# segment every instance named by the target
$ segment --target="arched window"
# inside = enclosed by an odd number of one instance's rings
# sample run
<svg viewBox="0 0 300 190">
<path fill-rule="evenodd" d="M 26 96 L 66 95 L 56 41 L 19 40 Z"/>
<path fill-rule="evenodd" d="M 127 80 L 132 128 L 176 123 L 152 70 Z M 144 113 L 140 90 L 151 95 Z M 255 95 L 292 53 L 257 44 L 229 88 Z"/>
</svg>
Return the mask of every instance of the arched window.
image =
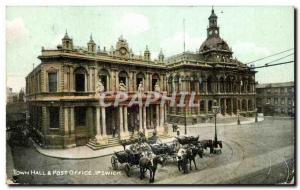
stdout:
<svg viewBox="0 0 300 190">
<path fill-rule="evenodd" d="M 172 93 L 173 91 L 173 77 L 171 76 L 169 76 L 168 80 L 168 84 L 167 89 L 168 87 L 167 91 L 168 89 L 168 93 Z"/>
<path fill-rule="evenodd" d="M 225 92 L 224 85 L 225 87 L 225 82 L 223 77 L 221 77 L 219 81 L 220 87 L 220 93 L 224 93 Z"/>
<path fill-rule="evenodd" d="M 157 74 L 153 74 L 152 77 L 152 91 L 154 91 L 155 85 L 157 82 L 159 86 L 160 85 L 159 82 L 159 75 Z"/>
<path fill-rule="evenodd" d="M 110 77 L 109 72 L 105 69 L 101 69 L 99 72 L 99 78 L 104 86 L 104 91 L 109 91 L 110 87 Z"/>
<path fill-rule="evenodd" d="M 205 91 L 205 82 L 201 76 L 199 79 L 199 89 L 200 93 L 204 93 Z"/>
<path fill-rule="evenodd" d="M 78 92 L 84 92 L 88 89 L 86 88 L 87 86 L 87 73 L 85 69 L 81 67 L 77 68 L 74 72 L 75 78 L 75 91 Z"/>
<path fill-rule="evenodd" d="M 252 100 L 248 100 L 248 110 L 252 111 L 253 109 L 253 104 Z"/>
<path fill-rule="evenodd" d="M 136 89 L 138 89 L 139 84 L 142 83 L 144 88 L 145 88 L 145 81 L 144 83 L 145 75 L 142 73 L 138 73 L 136 76 Z"/>
<path fill-rule="evenodd" d="M 226 79 L 226 83 L 225 81 L 226 87 L 226 92 L 231 92 L 231 78 L 228 76 Z"/>
<path fill-rule="evenodd" d="M 118 76 L 119 78 L 119 85 L 121 82 L 125 84 L 128 90 L 128 75 L 125 71 L 121 71 Z"/>
<path fill-rule="evenodd" d="M 212 93 L 213 91 L 213 81 L 212 77 L 208 77 L 207 82 L 207 89 L 208 93 Z"/>
<path fill-rule="evenodd" d="M 202 100 L 200 102 L 200 112 L 205 111 L 205 102 L 206 101 Z"/>
<path fill-rule="evenodd" d="M 208 102 L 208 111 L 211 112 L 212 110 L 213 102 L 214 101 L 210 100 Z"/>
<path fill-rule="evenodd" d="M 243 99 L 242 102 L 242 111 L 246 111 L 247 108 L 246 107 L 247 100 Z"/>
<path fill-rule="evenodd" d="M 191 77 L 190 80 L 190 90 L 191 92 L 195 92 L 196 90 L 196 85 L 195 87 L 196 82 L 195 81 L 195 77 Z"/>
<path fill-rule="evenodd" d="M 181 81 L 179 75 L 176 75 L 173 81 L 174 85 L 174 89 L 173 87 L 174 91 L 179 92 L 180 92 L 180 85 Z"/>
</svg>

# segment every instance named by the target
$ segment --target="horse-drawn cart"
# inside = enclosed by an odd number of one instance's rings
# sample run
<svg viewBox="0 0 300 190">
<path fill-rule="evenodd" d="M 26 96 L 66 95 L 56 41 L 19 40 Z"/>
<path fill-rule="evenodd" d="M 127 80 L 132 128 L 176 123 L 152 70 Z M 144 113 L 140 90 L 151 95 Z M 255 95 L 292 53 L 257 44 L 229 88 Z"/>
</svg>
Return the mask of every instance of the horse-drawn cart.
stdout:
<svg viewBox="0 0 300 190">
<path fill-rule="evenodd" d="M 112 168 L 115 170 L 119 169 L 119 168 L 122 164 L 124 167 L 125 172 L 128 177 L 130 176 L 130 172 L 132 169 L 133 168 L 138 168 L 139 166 L 139 161 L 142 156 L 142 153 L 136 152 L 134 152 L 130 150 L 127 150 L 123 151 L 116 152 L 112 155 L 111 160 Z"/>
</svg>

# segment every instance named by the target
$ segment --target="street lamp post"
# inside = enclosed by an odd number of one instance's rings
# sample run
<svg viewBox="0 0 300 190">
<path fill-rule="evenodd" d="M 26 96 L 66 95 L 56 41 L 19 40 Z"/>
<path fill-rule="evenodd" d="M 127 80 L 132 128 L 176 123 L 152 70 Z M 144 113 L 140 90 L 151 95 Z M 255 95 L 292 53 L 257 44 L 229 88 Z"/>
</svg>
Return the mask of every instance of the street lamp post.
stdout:
<svg viewBox="0 0 300 190">
<path fill-rule="evenodd" d="M 259 109 L 255 108 L 255 122 L 258 122 L 258 115 L 257 110 Z"/>
<path fill-rule="evenodd" d="M 214 106 L 212 106 L 212 110 L 214 114 L 215 118 L 215 131 L 214 142 L 216 147 L 218 139 L 217 136 L 217 127 L 216 122 L 217 114 L 218 114 L 220 110 L 219 111 L 220 107 L 216 105 L 216 102 L 218 101 L 214 100 Z"/>
<path fill-rule="evenodd" d="M 238 108 L 237 111 L 238 118 L 237 123 L 239 125 L 240 125 L 240 121 L 239 117 L 240 113 Z"/>
<path fill-rule="evenodd" d="M 186 113 L 187 109 L 186 111 L 186 106 L 185 109 L 185 113 L 184 111 L 185 115 L 185 135 L 187 135 L 187 126 Z"/>
</svg>

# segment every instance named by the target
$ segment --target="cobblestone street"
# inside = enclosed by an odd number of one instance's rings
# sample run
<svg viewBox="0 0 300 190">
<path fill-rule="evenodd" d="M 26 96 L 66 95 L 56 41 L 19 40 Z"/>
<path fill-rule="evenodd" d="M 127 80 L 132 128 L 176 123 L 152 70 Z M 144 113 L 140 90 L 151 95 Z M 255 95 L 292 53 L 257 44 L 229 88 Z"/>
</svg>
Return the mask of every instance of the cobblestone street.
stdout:
<svg viewBox="0 0 300 190">
<path fill-rule="evenodd" d="M 207 150 L 205 157 L 201 159 L 198 156 L 196 162 L 199 170 L 193 170 L 188 174 L 181 174 L 178 170 L 175 162 L 170 160 L 165 167 L 158 166 L 157 174 L 155 178 L 155 184 L 223 184 L 267 184 L 284 183 L 290 176 L 294 169 L 294 120 L 284 119 L 267 119 L 262 122 L 237 126 L 218 126 L 218 138 L 223 141 L 223 146 L 222 154 L 216 155 L 209 155 Z M 110 156 L 80 160 L 70 160 L 47 157 L 39 153 L 32 147 L 13 147 L 12 150 L 14 165 L 18 171 L 42 171 L 46 173 L 54 170 L 61 171 L 78 170 L 79 171 L 91 171 L 91 175 L 69 175 L 65 175 L 61 172 L 60 175 L 22 175 L 18 176 L 18 182 L 28 184 L 148 184 L 148 179 L 149 175 L 143 180 L 139 180 L 139 169 L 133 169 L 131 178 L 126 176 L 122 168 L 116 172 L 112 172 Z M 188 134 L 195 135 L 199 134 L 201 139 L 212 139 L 214 136 L 214 127 L 203 127 L 197 126 L 188 127 Z M 185 130 L 181 127 L 181 133 Z M 109 172 L 107 174 L 101 172 Z"/>
</svg>

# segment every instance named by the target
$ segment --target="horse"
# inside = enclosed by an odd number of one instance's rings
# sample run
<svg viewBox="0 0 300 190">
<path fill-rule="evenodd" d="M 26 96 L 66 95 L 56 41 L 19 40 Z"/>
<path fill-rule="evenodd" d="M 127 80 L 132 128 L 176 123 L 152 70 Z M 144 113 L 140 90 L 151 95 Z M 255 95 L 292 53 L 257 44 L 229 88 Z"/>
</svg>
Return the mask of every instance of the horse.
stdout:
<svg viewBox="0 0 300 190">
<path fill-rule="evenodd" d="M 183 170 L 184 174 L 185 173 L 189 172 L 187 170 L 187 165 L 189 162 L 190 168 L 191 171 L 192 169 L 192 160 L 194 164 L 196 170 L 198 169 L 196 163 L 195 159 L 196 155 L 199 155 L 201 159 L 202 157 L 202 148 L 200 147 L 198 147 L 192 144 L 187 144 L 189 145 L 186 145 L 182 148 L 181 148 L 177 154 L 177 159 L 179 172 L 182 168 Z"/>
<path fill-rule="evenodd" d="M 177 153 L 177 163 L 178 169 L 180 172 L 182 168 L 183 172 L 184 173 L 188 173 L 188 167 L 187 169 L 188 161 L 187 150 L 183 148 L 180 148 L 178 152 Z"/>
<path fill-rule="evenodd" d="M 210 154 L 212 154 L 218 152 L 214 149 L 217 149 L 219 152 L 222 148 L 222 141 L 205 140 L 204 140 L 202 140 L 198 142 L 203 146 L 204 150 L 205 149 L 209 148 L 210 150 Z"/>
<path fill-rule="evenodd" d="M 198 154 L 200 158 L 203 158 L 203 147 L 201 143 L 199 142 L 196 143 L 192 145 L 194 145 L 194 150 L 196 153 L 197 154 Z"/>
<path fill-rule="evenodd" d="M 214 149 L 213 145 L 213 141 L 211 140 L 202 140 L 198 142 L 203 146 L 203 148 L 206 150 L 208 147 L 210 150 L 210 154 L 212 154 Z"/>
<path fill-rule="evenodd" d="M 153 153 L 151 158 L 151 156 L 149 157 L 144 156 L 139 160 L 140 174 L 140 178 L 141 180 L 145 178 L 145 174 L 148 169 L 150 173 L 149 183 L 153 183 L 154 181 L 156 171 L 158 163 L 159 165 L 160 163 L 163 167 L 165 160 L 164 162 L 164 157 L 159 155 L 155 157 Z"/>
</svg>

